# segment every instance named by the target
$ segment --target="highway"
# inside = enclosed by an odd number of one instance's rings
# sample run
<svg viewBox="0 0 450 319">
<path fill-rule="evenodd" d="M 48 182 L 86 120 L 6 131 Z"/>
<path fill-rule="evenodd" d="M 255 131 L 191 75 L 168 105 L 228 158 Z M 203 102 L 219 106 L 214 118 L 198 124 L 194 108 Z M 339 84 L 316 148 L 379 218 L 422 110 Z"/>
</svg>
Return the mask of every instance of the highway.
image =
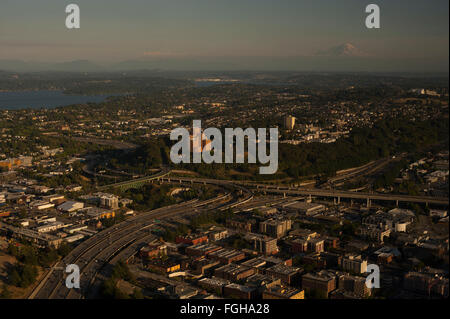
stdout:
<svg viewBox="0 0 450 319">
<path fill-rule="evenodd" d="M 277 194 L 294 195 L 309 196 L 326 197 L 340 199 L 354 199 L 373 200 L 410 203 L 432 204 L 444 206 L 449 206 L 449 198 L 425 196 L 416 196 L 393 194 L 366 193 L 334 190 L 312 189 L 303 189 L 299 188 L 265 185 L 256 184 L 252 185 L 248 184 L 243 184 L 249 188 L 255 188 L 260 191 Z"/>
<path fill-rule="evenodd" d="M 335 190 L 331 190 L 312 188 L 303 188 L 287 186 L 262 184 L 247 182 L 224 180 L 220 180 L 197 178 L 175 177 L 163 177 L 158 180 L 169 182 L 191 184 L 196 183 L 203 184 L 232 185 L 236 188 L 239 184 L 245 189 L 254 189 L 255 191 L 277 194 L 303 196 L 313 196 L 334 198 L 341 199 L 357 199 L 370 200 L 389 201 L 411 203 L 434 204 L 444 206 L 448 206 L 449 202 L 449 198 L 425 196 L 415 196 L 395 194 L 366 193 Z"/>
<path fill-rule="evenodd" d="M 396 202 L 397 205 L 399 202 L 410 203 L 433 204 L 443 206 L 449 206 L 449 198 L 426 196 L 416 196 L 395 194 L 368 193 L 310 188 L 293 187 L 282 185 L 272 185 L 249 182 L 226 180 L 219 180 L 203 178 L 179 177 L 169 176 L 170 171 L 164 171 L 159 174 L 137 179 L 140 183 L 147 183 L 155 180 L 158 181 L 183 184 L 209 184 L 222 186 L 228 188 L 238 188 L 251 195 L 250 189 L 267 193 L 288 195 L 301 196 L 314 196 L 340 199 L 360 199 L 370 201 L 374 200 Z M 126 187 L 128 184 L 137 182 L 132 180 L 106 186 L 103 188 L 114 187 Z M 250 195 L 247 200 L 252 200 Z"/>
<path fill-rule="evenodd" d="M 125 260 L 132 256 L 141 246 L 155 238 L 150 232 L 150 228 L 154 223 L 154 219 L 161 219 L 182 214 L 192 210 L 200 208 L 199 212 L 213 210 L 222 205 L 222 201 L 229 198 L 228 193 L 215 199 L 216 206 L 211 206 L 212 200 L 201 201 L 195 200 L 158 209 L 138 215 L 101 232 L 82 243 L 63 259 L 51 274 L 44 281 L 34 298 L 41 299 L 79 299 L 88 296 L 94 297 L 99 288 L 103 276 L 108 274 L 112 266 L 120 260 Z M 67 264 L 77 264 L 80 268 L 81 277 L 80 284 L 82 289 L 68 289 L 65 285 L 65 275 L 64 270 Z M 280 197 L 273 196 L 272 198 L 260 199 L 254 201 L 253 205 L 245 202 L 245 208 L 250 209 L 260 207 L 270 203 L 276 203 L 280 201 Z"/>
<path fill-rule="evenodd" d="M 372 174 L 377 171 L 384 167 L 392 161 L 391 157 L 386 159 L 383 159 L 371 162 L 359 167 L 341 171 L 336 173 L 336 176 L 329 178 L 326 184 L 331 185 L 335 185 L 337 186 L 342 184 L 353 179 L 359 178 L 366 175 Z"/>
<path fill-rule="evenodd" d="M 158 174 L 102 187 L 103 190 L 113 187 L 136 187 L 152 181 L 186 184 L 210 184 L 222 187 L 230 192 L 213 199 L 203 201 L 193 200 L 179 204 L 169 206 L 142 213 L 103 231 L 93 236 L 79 245 L 65 257 L 53 271 L 44 279 L 34 297 L 40 299 L 77 299 L 85 297 L 92 289 L 95 282 L 95 292 L 98 288 L 97 276 L 101 271 L 105 271 L 119 260 L 128 258 L 136 251 L 139 245 L 151 239 L 150 228 L 156 218 L 160 219 L 183 214 L 189 211 L 218 209 L 223 210 L 239 206 L 246 210 L 249 210 L 282 200 L 282 197 L 275 197 L 271 200 L 255 200 L 253 196 L 254 191 L 266 193 L 289 195 L 325 197 L 355 199 L 389 201 L 434 204 L 448 206 L 448 198 L 443 198 L 389 194 L 364 193 L 318 189 L 310 189 L 225 180 L 220 180 L 201 178 L 175 177 L 169 177 L 170 170 L 163 170 Z M 64 269 L 67 264 L 77 264 L 81 271 L 81 289 L 68 289 L 65 285 L 65 276 Z M 230 199 L 236 200 L 229 204 Z"/>
<path fill-rule="evenodd" d="M 235 186 L 239 191 L 247 194 L 241 198 L 237 198 L 229 192 L 215 198 L 203 201 L 193 200 L 179 204 L 169 206 L 142 213 L 114 226 L 104 230 L 88 239 L 76 247 L 58 264 L 48 276 L 44 278 L 37 291 L 31 298 L 42 299 L 79 299 L 86 295 L 100 270 L 109 263 L 111 259 L 115 256 L 124 252 L 129 254 L 133 251 L 132 247 L 147 240 L 151 237 L 150 228 L 154 223 L 154 219 L 158 218 L 160 219 L 182 214 L 194 210 L 205 207 L 205 210 L 216 209 L 227 209 L 242 204 L 246 203 L 253 199 L 253 194 L 242 186 Z M 76 264 L 80 267 L 81 279 L 80 281 L 81 289 L 68 289 L 65 285 L 65 267 L 70 264 Z M 226 183 L 226 189 L 233 188 L 232 184 Z M 231 199 L 236 199 L 231 203 L 223 203 Z M 114 258 L 114 263 L 118 260 Z M 222 185 L 222 183 L 215 183 Z"/>
<path fill-rule="evenodd" d="M 155 218 L 161 218 L 168 217 L 185 212 L 192 208 L 202 206 L 196 199 L 191 201 L 182 203 L 161 208 L 140 214 L 103 231 L 93 236 L 79 245 L 66 256 L 60 263 L 61 267 L 54 270 L 36 294 L 35 298 L 40 299 L 62 299 L 68 297 L 80 298 L 83 294 L 79 290 L 73 289 L 68 289 L 65 285 L 64 274 L 65 266 L 69 264 L 76 264 L 80 267 L 81 277 L 81 287 L 83 292 L 106 260 L 127 245 L 146 236 L 150 235 L 148 228 L 152 225 Z M 205 203 L 211 203 L 208 199 Z"/>
</svg>

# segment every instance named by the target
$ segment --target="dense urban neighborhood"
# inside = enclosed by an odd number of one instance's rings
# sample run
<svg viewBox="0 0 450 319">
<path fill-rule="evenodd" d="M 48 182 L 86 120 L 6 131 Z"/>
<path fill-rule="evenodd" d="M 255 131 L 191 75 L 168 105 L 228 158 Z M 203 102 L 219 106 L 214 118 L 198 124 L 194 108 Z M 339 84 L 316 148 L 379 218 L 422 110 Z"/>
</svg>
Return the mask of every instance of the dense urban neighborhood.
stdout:
<svg viewBox="0 0 450 319">
<path fill-rule="evenodd" d="M 38 80 L 33 74 L 0 72 L 0 82 L 6 90 L 56 90 L 86 94 L 115 93 L 102 102 L 77 104 L 52 108 L 0 109 L 0 297 L 40 299 L 89 298 L 148 299 L 374 299 L 447 298 L 449 291 L 449 246 L 448 205 L 449 201 L 448 78 L 440 77 L 427 78 L 383 75 L 278 73 L 170 73 L 157 79 L 151 72 L 120 77 L 112 74 L 64 75 L 70 80 L 60 81 L 51 73 Z M 192 120 L 202 120 L 203 127 L 228 128 L 279 128 L 278 171 L 272 175 L 258 175 L 258 163 L 199 164 L 191 163 L 174 164 L 170 159 L 170 132 L 175 128 L 185 127 L 192 134 Z M 81 285 L 79 289 L 68 289 L 66 267 L 73 264 L 79 266 Z M 371 286 L 366 282 L 374 266 L 379 270 L 379 285 Z M 205 139 L 202 148 L 212 141 Z"/>
</svg>

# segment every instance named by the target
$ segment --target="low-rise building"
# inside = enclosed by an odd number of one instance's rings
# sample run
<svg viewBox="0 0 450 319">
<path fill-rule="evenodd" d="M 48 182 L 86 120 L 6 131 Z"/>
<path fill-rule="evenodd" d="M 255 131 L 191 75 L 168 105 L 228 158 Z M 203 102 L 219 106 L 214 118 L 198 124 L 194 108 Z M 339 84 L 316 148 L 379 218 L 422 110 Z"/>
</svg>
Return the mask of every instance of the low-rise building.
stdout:
<svg viewBox="0 0 450 319">
<path fill-rule="evenodd" d="M 363 237 L 367 237 L 375 240 L 381 243 L 383 242 L 385 237 L 389 237 L 391 232 L 391 230 L 385 226 L 375 225 L 364 225 L 358 229 L 358 234 Z M 405 228 L 406 230 L 406 225 Z"/>
<path fill-rule="evenodd" d="M 290 211 L 304 214 L 308 216 L 312 216 L 317 214 L 325 210 L 325 206 L 321 204 L 310 203 L 305 201 L 303 202 L 297 201 L 296 201 L 282 205 L 282 208 L 288 211 Z"/>
<path fill-rule="evenodd" d="M 213 244 L 196 244 L 198 245 L 194 245 L 187 247 L 186 247 L 185 251 L 186 255 L 191 256 L 206 256 L 211 253 L 212 253 L 221 249 L 221 247 Z"/>
<path fill-rule="evenodd" d="M 226 280 L 222 278 L 214 277 L 210 278 L 202 278 L 202 279 L 198 281 L 199 286 L 203 288 L 208 291 L 216 293 L 218 295 L 223 295 L 223 290 L 226 285 L 230 284 L 230 281 Z"/>
<path fill-rule="evenodd" d="M 304 290 L 301 290 L 287 286 L 281 285 L 275 285 L 265 289 L 262 295 L 263 299 L 304 299 Z"/>
<path fill-rule="evenodd" d="M 314 273 L 309 273 L 302 276 L 302 288 L 306 291 L 313 293 L 317 293 L 324 297 L 328 297 L 328 294 L 336 288 L 336 279 L 334 274 L 324 270 Z"/>
<path fill-rule="evenodd" d="M 228 298 L 239 299 L 253 299 L 255 295 L 257 289 L 242 285 L 240 285 L 235 283 L 231 283 L 231 284 L 226 285 L 223 290 L 224 292 L 224 296 Z"/>
<path fill-rule="evenodd" d="M 59 229 L 64 227 L 66 225 L 62 222 L 61 222 L 55 221 L 57 222 L 53 222 L 47 223 L 41 226 L 36 227 L 36 231 L 39 233 L 45 233 L 55 231 Z"/>
<path fill-rule="evenodd" d="M 151 270 L 155 271 L 162 274 L 166 274 L 178 271 L 181 269 L 181 264 L 177 261 L 170 259 L 164 259 L 166 260 L 160 259 L 151 259 L 147 265 L 147 267 Z"/>
<path fill-rule="evenodd" d="M 448 298 L 449 294 L 449 279 L 442 276 L 423 273 L 415 272 L 409 272 L 404 276 L 403 285 L 404 289 L 420 293 L 427 296 L 435 295 Z"/>
<path fill-rule="evenodd" d="M 69 213 L 77 211 L 83 208 L 85 203 L 73 201 L 67 201 L 57 207 L 58 210 L 67 213 Z"/>
<path fill-rule="evenodd" d="M 167 255 L 167 246 L 161 243 L 153 243 L 155 244 L 150 244 L 141 248 L 139 251 L 139 255 L 144 258 L 151 259 L 156 258 Z"/>
<path fill-rule="evenodd" d="M 372 290 L 368 288 L 366 284 L 366 279 L 365 277 L 355 276 L 347 274 L 338 277 L 338 288 L 345 291 L 349 292 L 356 296 L 360 298 L 364 298 L 370 296 Z"/>
<path fill-rule="evenodd" d="M 299 280 L 303 271 L 301 268 L 289 266 L 282 264 L 278 264 L 273 266 L 266 269 L 265 274 L 274 278 L 276 278 L 281 279 L 282 283 L 286 284 L 287 285 L 291 285 L 299 282 Z"/>
<path fill-rule="evenodd" d="M 227 238 L 229 235 L 229 233 L 227 229 L 215 228 L 208 232 L 208 237 L 209 241 L 218 241 Z"/>
<path fill-rule="evenodd" d="M 212 252 L 208 254 L 208 258 L 215 260 L 217 260 L 223 264 L 230 264 L 230 263 L 239 261 L 245 258 L 245 254 L 242 252 L 238 250 L 222 248 L 220 249 Z"/>
<path fill-rule="evenodd" d="M 229 264 L 218 268 L 214 270 L 214 275 L 217 277 L 235 282 L 248 277 L 254 274 L 255 274 L 255 270 L 252 268 L 246 266 L 234 264 Z"/>
<path fill-rule="evenodd" d="M 181 236 L 177 236 L 175 241 L 176 241 L 177 244 L 182 243 L 190 245 L 197 245 L 202 243 L 206 243 L 208 242 L 208 238 L 206 235 L 202 234 L 189 234 L 191 235 Z"/>
</svg>

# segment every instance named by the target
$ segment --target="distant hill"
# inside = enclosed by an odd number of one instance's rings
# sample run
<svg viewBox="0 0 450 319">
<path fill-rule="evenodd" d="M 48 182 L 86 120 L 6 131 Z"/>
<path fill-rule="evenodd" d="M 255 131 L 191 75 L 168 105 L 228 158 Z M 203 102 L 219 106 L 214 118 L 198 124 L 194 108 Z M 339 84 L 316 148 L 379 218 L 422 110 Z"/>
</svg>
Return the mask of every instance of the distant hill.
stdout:
<svg viewBox="0 0 450 319">
<path fill-rule="evenodd" d="M 78 60 L 59 63 L 50 63 L 34 62 L 30 62 L 19 60 L 0 60 L 0 70 L 6 71 L 23 72 L 55 71 L 78 72 L 93 72 L 104 71 L 105 68 L 87 60 Z"/>
<path fill-rule="evenodd" d="M 113 72 L 150 71 L 156 74 L 169 71 L 202 71 L 206 72 L 215 71 L 286 71 L 321 72 L 406 72 L 410 73 L 417 72 L 447 72 L 449 63 L 448 58 L 427 59 L 423 58 L 391 58 L 379 57 L 369 54 L 350 43 L 346 43 L 309 56 L 279 56 L 275 57 L 265 56 L 166 56 L 144 57 L 111 63 L 101 62 L 94 62 L 87 60 L 77 60 L 59 63 L 48 63 L 14 60 L 0 60 L 0 70 L 15 72 L 39 72 L 46 71 L 69 72 Z"/>
<path fill-rule="evenodd" d="M 336 46 L 324 51 L 320 51 L 316 53 L 316 56 L 343 57 L 365 57 L 370 55 L 354 46 L 354 45 L 350 43 L 346 43 Z"/>
</svg>

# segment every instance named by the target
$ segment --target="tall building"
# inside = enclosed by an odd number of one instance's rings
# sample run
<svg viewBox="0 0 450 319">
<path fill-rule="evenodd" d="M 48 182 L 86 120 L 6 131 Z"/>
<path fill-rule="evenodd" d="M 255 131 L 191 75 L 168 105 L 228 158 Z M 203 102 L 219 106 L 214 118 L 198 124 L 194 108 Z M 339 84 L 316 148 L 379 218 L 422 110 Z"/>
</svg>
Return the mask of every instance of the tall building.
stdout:
<svg viewBox="0 0 450 319">
<path fill-rule="evenodd" d="M 277 240 L 278 239 L 265 236 L 251 235 L 250 235 L 245 238 L 254 244 L 253 245 L 253 249 L 267 255 L 274 254 L 278 252 Z"/>
<path fill-rule="evenodd" d="M 292 130 L 294 128 L 295 124 L 295 117 L 294 117 L 290 115 L 289 115 L 285 117 L 285 128 L 289 130 Z"/>
<path fill-rule="evenodd" d="M 292 221 L 289 219 L 280 220 L 278 219 L 269 219 L 265 221 L 260 223 L 260 232 L 274 238 L 278 238 L 282 237 L 286 235 L 287 231 L 291 229 L 292 225 Z"/>
<path fill-rule="evenodd" d="M 105 207 L 112 209 L 117 209 L 119 206 L 119 201 L 118 197 L 112 194 L 106 193 L 98 192 L 93 194 L 93 197 L 89 199 L 93 202 L 95 202 L 100 205 L 100 206 Z"/>
<path fill-rule="evenodd" d="M 116 209 L 119 207 L 118 202 L 118 197 L 115 196 L 111 194 L 104 194 L 104 195 L 100 197 L 100 202 L 101 206 L 107 207 L 112 209 Z"/>
<path fill-rule="evenodd" d="M 357 273 L 362 274 L 360 273 L 365 273 L 367 269 L 367 260 L 363 260 L 360 255 L 349 255 L 341 259 L 341 267 L 346 271 L 352 272 L 353 273 Z"/>
</svg>

